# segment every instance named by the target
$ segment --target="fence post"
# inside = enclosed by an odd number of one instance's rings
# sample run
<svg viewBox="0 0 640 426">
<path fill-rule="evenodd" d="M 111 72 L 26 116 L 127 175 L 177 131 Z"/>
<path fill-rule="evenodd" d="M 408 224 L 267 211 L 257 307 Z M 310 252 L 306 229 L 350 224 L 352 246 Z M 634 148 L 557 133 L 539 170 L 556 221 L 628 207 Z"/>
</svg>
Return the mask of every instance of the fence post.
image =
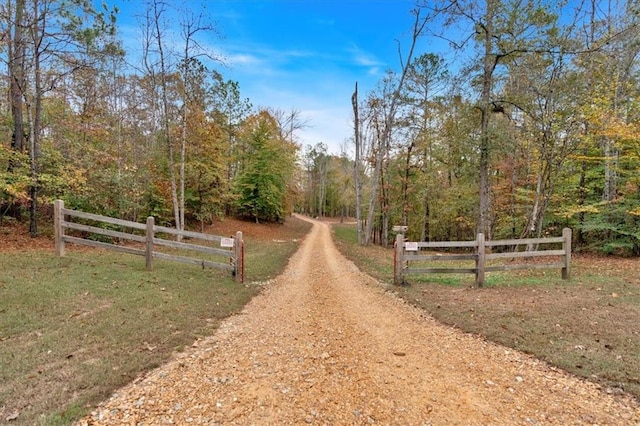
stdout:
<svg viewBox="0 0 640 426">
<path fill-rule="evenodd" d="M 404 241 L 404 234 L 400 233 L 396 235 L 396 239 L 394 245 L 394 285 L 402 285 L 404 281 L 403 272 L 403 263 Z"/>
<path fill-rule="evenodd" d="M 485 247 L 485 238 L 483 233 L 479 233 L 477 236 L 477 248 L 476 271 L 476 285 L 482 287 L 484 283 L 485 277 L 485 256 L 486 252 Z"/>
<path fill-rule="evenodd" d="M 235 277 L 235 281 L 238 283 L 242 283 L 244 280 L 244 247 L 243 234 L 241 231 L 237 231 L 235 239 L 234 249 L 235 251 L 235 267 L 234 271 Z"/>
<path fill-rule="evenodd" d="M 148 216 L 146 222 L 146 246 L 145 255 L 146 271 L 152 271 L 153 253 L 154 226 L 154 217 Z"/>
<path fill-rule="evenodd" d="M 61 257 L 65 255 L 64 232 L 63 224 L 64 220 L 64 216 L 63 212 L 64 208 L 64 202 L 61 200 L 54 200 L 54 229 L 55 251 L 57 256 Z"/>
<path fill-rule="evenodd" d="M 563 237 L 563 249 L 565 252 L 565 257 L 564 266 L 562 269 L 562 279 L 569 280 L 571 273 L 570 269 L 572 246 L 572 232 L 571 228 L 564 228 L 562 233 Z"/>
</svg>

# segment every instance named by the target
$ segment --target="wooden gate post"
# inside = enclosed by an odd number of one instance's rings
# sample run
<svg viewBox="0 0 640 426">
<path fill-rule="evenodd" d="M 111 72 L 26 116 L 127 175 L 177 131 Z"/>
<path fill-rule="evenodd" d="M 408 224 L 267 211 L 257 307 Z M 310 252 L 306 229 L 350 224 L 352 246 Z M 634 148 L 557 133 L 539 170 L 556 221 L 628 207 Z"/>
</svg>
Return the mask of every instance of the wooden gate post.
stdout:
<svg viewBox="0 0 640 426">
<path fill-rule="evenodd" d="M 244 247 L 243 234 L 241 231 L 237 231 L 236 235 L 234 248 L 235 252 L 235 269 L 234 271 L 235 275 L 235 281 L 239 283 L 244 282 Z"/>
<path fill-rule="evenodd" d="M 485 238 L 483 233 L 479 233 L 476 240 L 477 246 L 476 272 L 476 285 L 482 287 L 484 283 L 485 277 L 485 263 L 486 259 L 485 256 L 486 252 L 485 245 Z"/>
<path fill-rule="evenodd" d="M 55 249 L 56 255 L 61 257 L 65 255 L 64 232 L 63 224 L 64 220 L 64 216 L 63 212 L 64 208 L 64 202 L 61 200 L 54 200 L 54 231 Z"/>
<path fill-rule="evenodd" d="M 400 233 L 396 235 L 396 239 L 394 245 L 394 285 L 402 285 L 404 281 L 403 274 L 403 263 L 404 241 L 404 235 Z"/>
<path fill-rule="evenodd" d="M 571 261 L 572 241 L 572 232 L 571 228 L 564 228 L 562 233 L 563 237 L 563 249 L 565 252 L 564 266 L 562 269 L 562 279 L 569 280 L 571 275 L 570 266 Z"/>
<path fill-rule="evenodd" d="M 148 216 L 146 222 L 146 246 L 145 255 L 146 271 L 152 271 L 153 255 L 153 250 L 154 228 L 154 217 Z"/>
</svg>

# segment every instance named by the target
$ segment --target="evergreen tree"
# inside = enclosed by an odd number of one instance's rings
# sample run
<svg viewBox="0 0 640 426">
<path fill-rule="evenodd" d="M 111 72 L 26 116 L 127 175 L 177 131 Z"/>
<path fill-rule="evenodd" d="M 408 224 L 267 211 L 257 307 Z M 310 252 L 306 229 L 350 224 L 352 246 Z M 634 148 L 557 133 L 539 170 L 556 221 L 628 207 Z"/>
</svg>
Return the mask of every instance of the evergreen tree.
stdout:
<svg viewBox="0 0 640 426">
<path fill-rule="evenodd" d="M 241 161 L 242 169 L 235 185 L 235 190 L 237 197 L 236 205 L 239 215 L 253 219 L 257 221 L 280 222 L 284 220 L 288 204 L 287 195 L 288 184 L 293 175 L 295 163 L 296 146 L 280 138 L 280 133 L 277 123 L 267 111 L 262 111 L 248 119 L 244 127 L 242 136 L 245 148 Z"/>
</svg>

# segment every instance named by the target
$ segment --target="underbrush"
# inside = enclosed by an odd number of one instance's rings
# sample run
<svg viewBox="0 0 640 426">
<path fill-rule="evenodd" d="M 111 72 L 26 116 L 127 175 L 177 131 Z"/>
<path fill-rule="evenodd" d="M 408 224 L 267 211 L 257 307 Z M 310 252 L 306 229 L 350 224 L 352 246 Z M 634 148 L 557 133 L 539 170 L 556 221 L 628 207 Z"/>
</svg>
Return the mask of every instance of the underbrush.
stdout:
<svg viewBox="0 0 640 426">
<path fill-rule="evenodd" d="M 344 225 L 334 225 L 335 240 L 341 252 L 365 272 L 386 283 L 407 301 L 425 310 L 442 323 L 457 327 L 466 332 L 482 335 L 489 340 L 529 353 L 571 373 L 601 384 L 607 393 L 627 392 L 640 399 L 640 329 L 637 324 L 640 313 L 640 259 L 581 256 L 574 256 L 572 263 L 572 280 L 566 281 L 561 279 L 559 270 L 526 270 L 487 273 L 485 287 L 472 289 L 474 276 L 470 274 L 413 275 L 408 277 L 408 285 L 400 287 L 393 286 L 393 250 L 375 246 L 363 247 L 357 245 L 355 228 Z"/>
</svg>

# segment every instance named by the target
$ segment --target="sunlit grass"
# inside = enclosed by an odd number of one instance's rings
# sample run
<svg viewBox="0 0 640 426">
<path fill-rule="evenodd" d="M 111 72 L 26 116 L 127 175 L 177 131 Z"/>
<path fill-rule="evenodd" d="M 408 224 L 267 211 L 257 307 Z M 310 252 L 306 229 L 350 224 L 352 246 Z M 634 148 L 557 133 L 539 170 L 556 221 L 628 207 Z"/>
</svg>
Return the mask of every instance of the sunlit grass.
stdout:
<svg viewBox="0 0 640 426">
<path fill-rule="evenodd" d="M 17 414 L 11 425 L 68 424 L 84 414 L 119 387 L 129 382 L 142 372 L 160 365 L 199 338 L 211 335 L 221 320 L 241 309 L 262 288 L 252 283 L 266 280 L 279 274 L 309 227 L 305 222 L 293 221 L 286 231 L 298 237 L 282 243 L 265 240 L 246 241 L 246 282 L 238 285 L 229 272 L 155 259 L 152 271 L 146 271 L 143 257 L 100 250 L 82 250 L 69 246 L 66 257 L 57 258 L 52 251 L 0 253 L 0 421 Z"/>
</svg>

